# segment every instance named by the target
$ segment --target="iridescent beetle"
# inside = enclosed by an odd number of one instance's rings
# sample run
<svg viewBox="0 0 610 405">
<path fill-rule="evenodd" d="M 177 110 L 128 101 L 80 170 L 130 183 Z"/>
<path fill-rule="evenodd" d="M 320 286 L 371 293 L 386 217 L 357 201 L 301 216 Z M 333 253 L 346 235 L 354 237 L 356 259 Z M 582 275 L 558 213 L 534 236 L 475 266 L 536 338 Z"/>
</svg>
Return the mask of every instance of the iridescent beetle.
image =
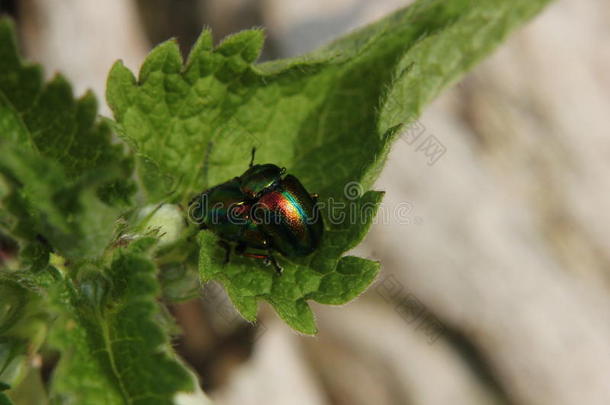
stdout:
<svg viewBox="0 0 610 405">
<path fill-rule="evenodd" d="M 255 149 L 253 149 L 249 168 L 242 175 L 204 191 L 189 203 L 189 211 L 191 216 L 199 225 L 201 229 L 209 229 L 221 238 L 220 243 L 226 250 L 225 262 L 229 261 L 231 250 L 230 242 L 236 243 L 235 253 L 243 256 L 262 260 L 267 264 L 271 263 L 279 274 L 282 270 L 271 252 L 275 251 L 287 257 L 307 256 L 317 249 L 320 243 L 323 231 L 323 223 L 317 207 L 317 195 L 309 194 L 297 178 L 291 175 L 285 175 L 285 169 L 272 164 L 254 164 Z M 253 250 L 265 251 L 265 253 L 251 251 Z"/>
</svg>

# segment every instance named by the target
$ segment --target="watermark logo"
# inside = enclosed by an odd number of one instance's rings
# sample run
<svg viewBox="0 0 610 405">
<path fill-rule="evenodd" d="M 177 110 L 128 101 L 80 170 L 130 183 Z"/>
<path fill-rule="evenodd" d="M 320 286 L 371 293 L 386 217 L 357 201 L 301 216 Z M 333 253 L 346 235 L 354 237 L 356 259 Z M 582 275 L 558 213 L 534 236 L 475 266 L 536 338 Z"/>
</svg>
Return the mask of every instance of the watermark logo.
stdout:
<svg viewBox="0 0 610 405">
<path fill-rule="evenodd" d="M 407 291 L 394 275 L 383 277 L 383 278 L 376 283 L 375 290 L 383 299 L 392 305 L 394 309 L 406 324 L 414 326 L 416 331 L 420 331 L 426 336 L 428 343 L 432 344 L 436 342 L 440 336 L 444 333 L 445 327 L 433 314 L 429 312 L 422 302 L 413 294 Z"/>
<path fill-rule="evenodd" d="M 416 152 L 422 152 L 426 156 L 428 165 L 432 165 L 436 163 L 445 153 L 447 149 L 434 135 L 428 135 L 416 148 Z"/>
<path fill-rule="evenodd" d="M 202 301 L 207 304 L 205 308 L 214 308 L 216 315 L 216 327 L 222 330 L 232 330 L 241 325 L 247 324 L 251 327 L 255 328 L 253 338 L 254 341 L 258 340 L 268 329 L 264 323 L 259 320 L 254 325 L 243 319 L 239 313 L 235 309 L 227 295 L 224 291 L 221 285 L 215 282 L 208 282 L 203 289 Z"/>
<path fill-rule="evenodd" d="M 447 149 L 443 143 L 433 134 L 427 134 L 427 129 L 423 123 L 419 120 L 414 119 L 401 136 L 400 138 L 409 145 L 415 148 L 415 151 L 423 154 L 427 159 L 427 165 L 432 166 L 446 153 Z"/>
<path fill-rule="evenodd" d="M 345 184 L 344 189 L 344 195 L 346 199 L 351 200 L 356 200 L 360 198 L 364 193 L 362 185 L 358 182 L 352 181 Z"/>
<path fill-rule="evenodd" d="M 362 200 L 365 193 L 363 185 L 355 180 L 345 184 L 343 188 L 343 198 L 336 198 L 320 199 L 315 205 L 314 209 L 302 218 L 305 224 L 312 224 L 318 222 L 320 217 L 324 212 L 324 221 L 332 225 L 364 225 L 369 223 L 380 224 L 420 225 L 424 222 L 421 217 L 414 215 L 414 204 L 405 200 L 390 207 L 382 202 L 378 207 L 376 202 Z M 286 204 L 269 205 L 264 202 L 247 200 L 235 202 L 227 202 L 217 201 L 211 204 L 209 193 L 215 191 L 210 191 L 201 194 L 191 201 L 188 210 L 188 219 L 199 225 L 247 225 L 253 223 L 257 225 L 281 225 L 290 220 Z"/>
</svg>

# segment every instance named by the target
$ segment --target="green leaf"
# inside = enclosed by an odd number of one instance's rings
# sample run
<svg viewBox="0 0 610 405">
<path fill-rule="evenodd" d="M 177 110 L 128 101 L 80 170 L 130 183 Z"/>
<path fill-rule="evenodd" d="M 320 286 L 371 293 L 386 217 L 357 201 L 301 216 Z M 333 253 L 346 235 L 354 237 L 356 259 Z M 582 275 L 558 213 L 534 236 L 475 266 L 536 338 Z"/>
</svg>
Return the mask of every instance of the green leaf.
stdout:
<svg viewBox="0 0 610 405">
<path fill-rule="evenodd" d="M 0 383 L 0 405 L 12 405 L 12 403 L 10 400 L 2 391 L 8 390 L 10 387 L 10 386 L 1 382 Z"/>
<path fill-rule="evenodd" d="M 300 261 L 290 261 L 277 257 L 284 271 L 279 277 L 271 266 L 258 265 L 250 259 L 233 255 L 229 264 L 224 264 L 225 251 L 217 245 L 217 237 L 209 232 L 201 232 L 198 236 L 200 247 L 199 265 L 201 277 L 204 282 L 214 279 L 222 282 L 236 308 L 245 319 L 253 322 L 256 318 L 258 299 L 264 299 L 271 303 L 282 319 L 296 330 L 310 335 L 317 332 L 313 315 L 306 301 L 311 299 L 328 304 L 343 304 L 360 294 L 373 281 L 379 270 L 379 263 L 349 256 L 341 257 L 344 252 L 354 247 L 364 236 L 381 199 L 382 193 L 370 192 L 365 194 L 359 203 L 351 205 L 346 209 L 366 215 L 358 218 L 359 223 L 353 225 L 339 224 L 325 231 L 323 244 L 317 252 Z"/>
<path fill-rule="evenodd" d="M 456 80 L 506 38 L 508 34 L 542 9 L 550 0 L 422 0 L 306 56 L 258 65 L 253 64 L 260 53 L 264 34 L 259 30 L 244 31 L 230 37 L 214 48 L 209 30 L 202 33 L 184 65 L 175 41 L 166 42 L 153 50 L 141 68 L 138 79 L 118 61 L 109 74 L 106 97 L 115 115 L 117 132 L 137 151 L 137 168 L 151 202 L 164 201 L 186 203 L 194 194 L 239 175 L 246 169 L 251 147 L 257 146 L 257 162 L 278 164 L 297 176 L 310 191 L 319 193 L 327 226 L 321 249 L 304 260 L 279 259 L 285 271 L 280 278 L 270 269 L 252 261 L 238 258 L 223 266 L 223 251 L 216 246 L 214 235 L 200 234 L 200 270 L 203 280 L 218 279 L 223 283 L 237 308 L 246 319 L 255 320 L 257 300 L 266 298 L 292 327 L 307 334 L 316 333 L 314 318 L 306 302 L 309 298 L 327 304 L 342 304 L 362 292 L 378 273 L 379 264 L 342 254 L 360 242 L 369 228 L 382 194 L 369 191 L 351 196 L 344 189 L 355 181 L 364 192 L 370 188 L 384 164 L 392 142 L 401 132 L 441 90 Z M 344 219 L 336 221 L 329 206 L 343 205 Z"/>
<path fill-rule="evenodd" d="M 56 304 L 63 315 L 58 326 L 53 329 L 52 343 L 61 350 L 62 356 L 53 377 L 52 397 L 60 402 L 78 403 L 131 404 L 171 404 L 177 392 L 194 391 L 194 380 L 173 354 L 167 336 L 159 325 L 160 309 L 155 299 L 159 294 L 155 268 L 140 248 L 142 243 L 150 244 L 150 240 L 141 240 L 133 243 L 128 249 L 117 251 L 111 265 L 106 269 L 94 264 L 82 265 L 75 280 L 66 279 L 64 284 L 55 294 Z"/>
<path fill-rule="evenodd" d="M 0 405 L 12 405 L 12 403 L 10 400 L 4 393 L 0 392 Z"/>
<path fill-rule="evenodd" d="M 92 93 L 88 92 L 78 100 L 74 99 L 70 84 L 60 74 L 44 85 L 40 67 L 22 62 L 19 56 L 12 25 L 8 19 L 0 19 L 0 174 L 4 177 L 11 191 L 3 200 L 0 209 L 11 234 L 20 238 L 23 246 L 22 252 L 34 267 L 41 268 L 48 259 L 48 252 L 53 249 L 70 259 L 100 255 L 112 236 L 115 221 L 128 204 L 135 187 L 129 177 L 132 170 L 132 159 L 124 154 L 123 146 L 112 143 L 109 126 L 96 119 L 97 103 Z"/>
<path fill-rule="evenodd" d="M 39 287 L 39 283 L 43 282 L 43 277 L 37 280 L 30 276 L 29 272 L 21 271 L 0 271 L 0 385 L 10 384 L 12 386 L 18 385 L 27 373 L 30 356 L 35 353 L 41 345 L 45 337 L 48 323 L 48 315 L 42 302 L 42 293 Z"/>
</svg>

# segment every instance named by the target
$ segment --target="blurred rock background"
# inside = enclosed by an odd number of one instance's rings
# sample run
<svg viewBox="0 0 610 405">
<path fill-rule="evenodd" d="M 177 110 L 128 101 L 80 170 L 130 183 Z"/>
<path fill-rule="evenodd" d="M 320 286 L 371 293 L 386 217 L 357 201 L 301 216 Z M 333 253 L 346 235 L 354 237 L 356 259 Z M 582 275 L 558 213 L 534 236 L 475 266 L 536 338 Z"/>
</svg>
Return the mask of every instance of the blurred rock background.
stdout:
<svg viewBox="0 0 610 405">
<path fill-rule="evenodd" d="M 450 90 L 432 104 L 416 125 L 396 143 L 376 188 L 387 191 L 380 217 L 357 253 L 381 261 L 384 267 L 377 283 L 356 301 L 340 309 L 313 304 L 321 333 L 315 338 L 296 335 L 265 306 L 257 328 L 239 320 L 220 288 L 207 285 L 202 298 L 171 306 L 185 334 L 175 342 L 178 350 L 200 375 L 202 386 L 219 405 L 334 404 L 340 405 L 385 404 L 610 404 L 610 193 L 610 2 L 559 0 Z M 60 70 L 71 79 L 78 94 L 91 87 L 102 100 L 108 68 L 119 58 L 135 70 L 153 45 L 170 37 L 177 37 L 185 54 L 204 25 L 211 26 L 217 40 L 234 31 L 255 26 L 266 27 L 268 38 L 263 59 L 299 55 L 410 2 L 394 0 L 105 0 L 0 0 L 1 11 L 15 16 L 28 58 L 43 64 L 49 76 Z M 411 142 L 415 136 L 434 138 L 445 152 L 432 164 L 426 152 Z"/>
</svg>

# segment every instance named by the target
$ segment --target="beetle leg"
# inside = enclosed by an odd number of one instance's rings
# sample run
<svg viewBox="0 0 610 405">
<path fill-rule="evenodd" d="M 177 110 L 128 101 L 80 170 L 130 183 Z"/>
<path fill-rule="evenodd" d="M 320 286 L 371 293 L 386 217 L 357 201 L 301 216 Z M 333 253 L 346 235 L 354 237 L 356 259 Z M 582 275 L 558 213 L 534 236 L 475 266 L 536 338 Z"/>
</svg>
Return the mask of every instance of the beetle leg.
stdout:
<svg viewBox="0 0 610 405">
<path fill-rule="evenodd" d="M 279 264 L 273 255 L 269 254 L 267 255 L 267 259 L 265 259 L 265 262 L 270 263 L 272 264 L 275 270 L 278 275 L 281 275 L 283 271 L 283 269 Z"/>
<path fill-rule="evenodd" d="M 225 241 L 221 240 L 219 242 L 218 240 L 218 245 L 225 249 L 225 259 L 223 264 L 225 264 L 225 265 L 229 262 L 231 250 L 231 245 Z"/>
<path fill-rule="evenodd" d="M 310 197 L 315 201 L 317 201 L 319 197 L 319 194 L 315 193 L 312 193 L 311 195 L 310 193 Z"/>
<path fill-rule="evenodd" d="M 244 252 L 247 246 L 242 244 L 237 246 L 236 250 L 236 254 L 246 257 L 255 259 L 262 260 L 265 265 L 272 264 L 277 274 L 281 276 L 283 269 L 279 265 L 277 261 L 272 254 L 264 254 Z"/>
</svg>

